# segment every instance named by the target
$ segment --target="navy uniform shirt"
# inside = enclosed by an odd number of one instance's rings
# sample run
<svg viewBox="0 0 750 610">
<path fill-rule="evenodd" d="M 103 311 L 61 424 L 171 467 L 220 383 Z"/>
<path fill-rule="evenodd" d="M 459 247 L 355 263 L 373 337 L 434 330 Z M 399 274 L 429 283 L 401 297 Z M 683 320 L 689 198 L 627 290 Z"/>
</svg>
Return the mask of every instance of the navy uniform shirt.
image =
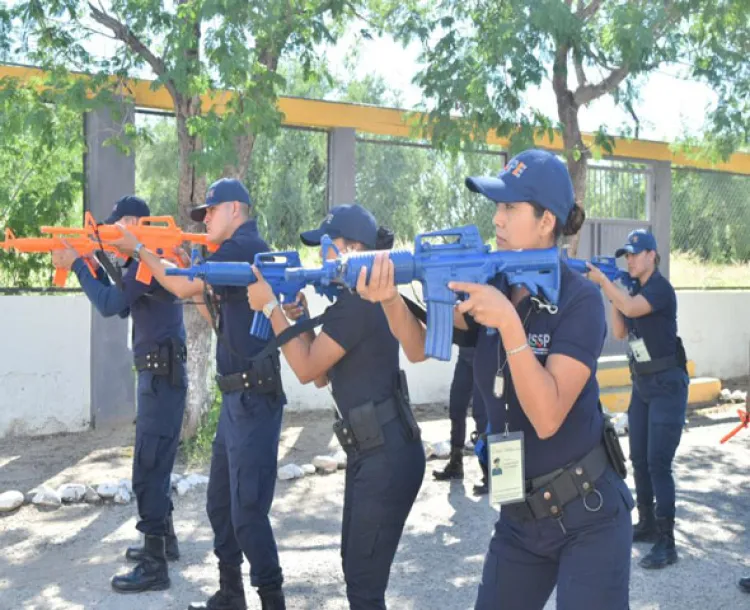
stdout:
<svg viewBox="0 0 750 610">
<path fill-rule="evenodd" d="M 522 409 L 515 393 L 510 373 L 510 364 L 505 365 L 505 390 L 503 399 L 496 398 L 493 391 L 497 369 L 505 363 L 506 355 L 497 332 L 489 336 L 485 328 L 479 327 L 474 363 L 475 380 L 488 410 L 492 433 L 504 432 L 506 420 L 510 431 L 524 431 L 525 475 L 527 479 L 545 474 L 583 457 L 601 441 L 603 429 L 603 417 L 599 409 L 599 389 L 596 377 L 597 362 L 604 344 L 606 325 L 603 303 L 597 286 L 583 276 L 573 272 L 565 265 L 561 265 L 561 287 L 557 313 L 553 315 L 544 310 L 534 312 L 529 296 L 519 303 L 518 309 L 521 320 L 526 319 L 526 328 L 529 345 L 543 367 L 551 354 L 562 354 L 584 363 L 592 372 L 582 391 L 556 434 L 549 439 L 540 439 Z M 503 280 L 498 278 L 490 283 L 509 294 Z M 506 413 L 505 400 L 509 403 Z"/>
<path fill-rule="evenodd" d="M 342 291 L 335 302 L 325 311 L 322 331 L 348 352 L 328 373 L 334 399 L 343 417 L 352 408 L 370 401 L 377 403 L 392 397 L 395 393 L 399 364 L 399 344 L 391 332 L 385 315 L 380 304 L 366 301 L 356 294 Z"/>
<path fill-rule="evenodd" d="M 252 336 L 250 330 L 255 313 L 250 309 L 246 287 L 222 286 L 212 286 L 213 293 L 218 299 L 219 324 L 216 354 L 217 370 L 220 375 L 228 375 L 246 371 L 252 367 L 251 357 L 260 352 L 266 343 Z M 224 241 L 216 252 L 207 259 L 213 262 L 247 262 L 253 265 L 256 254 L 270 251 L 268 244 L 260 237 L 255 220 L 249 220 L 236 229 L 230 238 Z M 262 312 L 257 313 L 262 316 Z"/>
<path fill-rule="evenodd" d="M 142 355 L 155 349 L 157 345 L 171 339 L 177 339 L 185 343 L 185 332 L 183 320 L 183 306 L 176 297 L 167 291 L 153 277 L 149 284 L 142 283 L 136 279 L 139 263 L 131 259 L 125 268 L 122 280 L 122 290 L 111 284 L 101 268 L 97 272 L 97 277 L 92 276 L 82 259 L 78 258 L 71 267 L 76 274 L 83 290 L 97 310 L 105 317 L 117 315 L 125 319 L 129 314 L 133 320 L 133 355 Z"/>
<path fill-rule="evenodd" d="M 677 307 L 676 294 L 671 283 L 656 269 L 643 286 L 636 280 L 630 292 L 633 296 L 640 294 L 648 301 L 652 308 L 652 313 L 641 317 L 625 319 L 630 338 L 642 338 L 652 360 L 675 355 L 677 351 Z"/>
</svg>

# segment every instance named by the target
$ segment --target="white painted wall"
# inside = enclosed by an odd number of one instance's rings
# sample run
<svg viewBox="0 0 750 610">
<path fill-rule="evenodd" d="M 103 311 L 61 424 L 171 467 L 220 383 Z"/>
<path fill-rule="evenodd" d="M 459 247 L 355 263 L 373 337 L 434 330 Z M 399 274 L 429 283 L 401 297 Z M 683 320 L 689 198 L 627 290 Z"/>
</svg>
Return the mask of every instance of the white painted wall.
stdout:
<svg viewBox="0 0 750 610">
<path fill-rule="evenodd" d="M 683 340 L 688 358 L 696 362 L 696 376 L 710 376 L 722 379 L 750 375 L 750 291 L 679 291 L 677 295 L 678 301 L 678 331 Z"/>
<path fill-rule="evenodd" d="M 83 295 L 61 298 L 56 297 L 14 296 L 0 297 L 0 336 L 3 342 L 0 357 L 0 437 L 10 435 L 17 436 L 76 431 L 88 428 L 90 417 L 90 326 L 91 306 Z M 678 324 L 689 358 L 695 362 L 697 375 L 724 378 L 742 376 L 750 372 L 750 291 L 679 291 L 678 296 Z M 401 362 L 407 373 L 412 401 L 416 404 L 447 402 L 457 351 L 454 347 L 454 357 L 449 363 L 432 360 L 416 364 L 409 363 L 402 351 Z M 282 373 L 290 410 L 333 409 L 333 401 L 328 389 L 316 389 L 312 383 L 302 387 L 282 357 Z M 327 304 L 326 300 L 313 294 L 308 294 L 312 315 L 318 315 Z"/>
<path fill-rule="evenodd" d="M 88 428 L 90 420 L 90 304 L 83 294 L 62 298 L 50 296 L 0 296 L 0 333 L 2 349 L 0 353 L 0 436 L 23 436 L 78 431 Z"/>
</svg>

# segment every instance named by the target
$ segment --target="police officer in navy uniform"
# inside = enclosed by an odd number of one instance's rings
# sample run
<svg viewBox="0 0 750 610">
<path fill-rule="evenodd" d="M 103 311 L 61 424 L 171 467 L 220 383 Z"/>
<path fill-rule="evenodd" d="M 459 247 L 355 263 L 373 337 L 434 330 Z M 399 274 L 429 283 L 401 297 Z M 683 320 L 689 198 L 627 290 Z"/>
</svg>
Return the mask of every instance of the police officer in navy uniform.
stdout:
<svg viewBox="0 0 750 610">
<path fill-rule="evenodd" d="M 185 407 L 187 388 L 185 334 L 183 319 L 183 306 L 154 280 L 145 285 L 136 279 L 140 262 L 130 259 L 126 262 L 120 285 L 112 285 L 100 266 L 95 277 L 73 249 L 54 252 L 55 266 L 70 268 L 74 271 L 84 292 L 101 315 L 108 317 L 118 315 L 122 318 L 132 317 L 133 327 L 132 346 L 135 366 L 138 371 L 136 433 L 133 461 L 132 483 L 137 502 L 139 517 L 136 528 L 145 535 L 143 547 L 130 547 L 125 558 L 138 562 L 132 571 L 112 579 L 113 590 L 120 592 L 136 592 L 167 589 L 170 585 L 166 560 L 178 560 L 179 551 L 172 518 L 171 485 L 170 477 L 176 456 Z M 126 196 L 116 202 L 113 212 L 104 224 L 135 225 L 140 217 L 151 216 L 146 202 L 136 196 Z"/>
<path fill-rule="evenodd" d="M 559 302 L 555 309 L 539 295 L 530 295 L 524 287 L 509 287 L 501 273 L 486 285 L 451 281 L 447 286 L 468 296 L 456 307 L 455 326 L 476 335 L 475 378 L 487 408 L 492 432 L 490 455 L 510 456 L 497 467 L 494 457 L 490 493 L 499 497 L 501 512 L 487 553 L 475 608 L 481 610 L 542 609 L 556 585 L 559 610 L 599 609 L 616 610 L 628 608 L 633 499 L 624 481 L 624 462 L 617 439 L 600 410 L 596 368 L 607 330 L 602 301 L 597 289 L 582 276 L 561 265 Z M 585 214 L 575 203 L 572 185 L 566 166 L 549 152 L 533 149 L 516 155 L 497 177 L 467 178 L 467 186 L 496 203 L 494 222 L 498 250 L 551 248 L 561 234 L 572 235 L 580 229 Z M 392 329 L 411 361 L 424 360 L 425 327 L 411 314 L 393 286 L 393 264 L 379 256 L 367 286 L 363 274 L 358 290 L 365 298 L 381 302 Z M 503 477 L 494 490 L 496 476 Z"/>
<path fill-rule="evenodd" d="M 672 462 L 680 441 L 686 414 L 689 380 L 684 349 L 677 333 L 677 304 L 675 290 L 658 269 L 659 257 L 654 236 L 641 228 L 628 234 L 627 243 L 615 253 L 617 257 L 626 255 L 629 275 L 633 280 L 629 294 L 617 287 L 594 267 L 588 276 L 600 286 L 612 305 L 613 334 L 619 339 L 629 339 L 628 354 L 633 385 L 628 413 L 631 460 L 633 465 L 639 521 L 634 528 L 634 542 L 655 542 L 650 552 L 639 562 L 643 568 L 658 569 L 677 562 L 674 534 L 675 508 L 675 484 L 672 473 Z"/>
<path fill-rule="evenodd" d="M 284 610 L 283 577 L 269 515 L 275 489 L 278 450 L 283 410 L 286 401 L 281 382 L 278 350 L 259 360 L 252 360 L 268 343 L 249 335 L 254 313 L 249 306 L 245 289 L 237 287 L 215 287 L 213 297 L 202 280 L 166 275 L 163 263 L 153 253 L 146 251 L 129 232 L 119 244 L 127 251 L 140 251 L 141 260 L 150 267 L 156 279 L 169 291 L 182 298 L 193 298 L 203 314 L 214 326 L 218 334 L 216 357 L 217 382 L 222 394 L 222 406 L 213 448 L 207 495 L 207 512 L 214 534 L 214 551 L 219 561 L 219 590 L 205 603 L 190 604 L 190 609 L 241 610 L 247 608 L 241 569 L 244 554 L 249 560 L 251 585 L 256 587 L 264 610 Z M 218 262 L 253 262 L 256 254 L 269 251 L 269 246 L 259 235 L 256 221 L 250 218 L 251 202 L 249 192 L 239 180 L 222 178 L 208 188 L 205 204 L 191 210 L 191 219 L 206 224 L 209 241 L 221 246 L 207 260 Z"/>
<path fill-rule="evenodd" d="M 479 435 L 485 432 L 487 425 L 486 412 L 482 401 L 481 394 L 475 386 L 473 371 L 473 364 L 475 349 L 469 346 L 460 346 L 458 352 L 458 356 L 450 389 L 449 398 L 450 437 L 451 451 L 448 463 L 443 470 L 433 470 L 433 477 L 438 481 L 455 480 L 462 480 L 464 476 L 463 460 L 466 432 L 466 418 L 470 401 L 472 405 L 472 414 L 475 424 L 475 431 L 472 435 L 472 439 L 475 444 Z M 474 495 L 482 495 L 487 493 L 488 489 L 486 466 L 480 462 L 480 466 L 483 470 L 482 482 L 473 486 Z"/>
<path fill-rule="evenodd" d="M 342 563 L 350 609 L 355 610 L 384 610 L 390 570 L 406 521 L 421 485 L 425 469 L 425 456 L 419 430 L 410 408 L 405 378 L 399 368 L 399 345 L 390 331 L 381 307 L 362 299 L 355 293 L 343 290 L 332 305 L 324 312 L 322 330 L 317 336 L 311 332 L 298 336 L 281 347 L 291 367 L 302 383 L 315 382 L 319 388 L 330 382 L 338 416 L 334 429 L 348 457 L 347 461 L 341 544 Z M 378 226 L 372 214 L 359 204 L 335 206 L 319 228 L 300 234 L 305 245 L 319 245 L 323 234 L 328 235 L 341 253 L 390 248 L 393 242 L 392 233 Z M 276 335 L 288 328 L 289 324 L 270 287 L 255 270 L 260 280 L 248 288 L 248 297 L 252 307 L 258 311 L 272 309 L 271 322 Z M 306 307 L 301 293 L 297 303 L 285 307 L 288 316 L 296 320 Z M 332 249 L 327 256 L 336 256 Z"/>
</svg>

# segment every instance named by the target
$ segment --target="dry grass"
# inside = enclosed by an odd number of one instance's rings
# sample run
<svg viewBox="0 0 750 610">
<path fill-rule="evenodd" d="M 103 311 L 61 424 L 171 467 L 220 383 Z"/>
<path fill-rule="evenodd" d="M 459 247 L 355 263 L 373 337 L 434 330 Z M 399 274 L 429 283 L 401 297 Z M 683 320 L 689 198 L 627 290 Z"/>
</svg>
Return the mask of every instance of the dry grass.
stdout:
<svg viewBox="0 0 750 610">
<path fill-rule="evenodd" d="M 670 280 L 675 288 L 750 288 L 750 263 L 720 264 L 703 262 L 699 260 L 694 256 L 688 253 L 672 252 L 670 256 Z"/>
</svg>

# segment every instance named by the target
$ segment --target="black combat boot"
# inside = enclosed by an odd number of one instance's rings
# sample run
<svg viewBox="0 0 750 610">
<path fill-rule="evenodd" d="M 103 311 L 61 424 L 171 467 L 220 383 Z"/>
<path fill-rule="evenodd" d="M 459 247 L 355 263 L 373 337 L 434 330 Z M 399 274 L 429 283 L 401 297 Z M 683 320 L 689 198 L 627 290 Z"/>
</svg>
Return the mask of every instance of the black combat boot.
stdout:
<svg viewBox="0 0 750 610">
<path fill-rule="evenodd" d="M 166 524 L 167 528 L 165 538 L 165 553 L 167 561 L 177 561 L 179 558 L 179 549 L 173 523 L 172 515 L 170 515 L 167 520 Z M 141 562 L 143 555 L 143 546 L 138 547 L 129 547 L 126 552 L 126 559 L 130 561 Z"/>
<path fill-rule="evenodd" d="M 488 478 L 489 474 L 487 465 L 480 462 L 480 466 L 482 470 L 483 474 L 481 482 L 473 486 L 473 493 L 478 496 L 485 495 L 489 493 L 488 482 Z"/>
<path fill-rule="evenodd" d="M 633 526 L 633 542 L 648 542 L 653 543 L 657 542 L 659 535 L 656 525 L 656 521 L 653 504 L 649 505 L 638 505 L 639 522 Z"/>
<path fill-rule="evenodd" d="M 219 561 L 220 586 L 219 590 L 210 598 L 205 602 L 190 603 L 188 610 L 247 610 L 247 606 L 242 578 L 241 566 L 232 566 Z"/>
<path fill-rule="evenodd" d="M 435 480 L 442 481 L 454 479 L 457 480 L 461 480 L 464 478 L 463 461 L 463 452 L 462 448 L 454 447 L 451 450 L 449 461 L 444 470 L 440 471 L 436 470 L 433 471 L 433 476 Z"/>
<path fill-rule="evenodd" d="M 744 577 L 746 578 L 741 578 L 738 583 L 739 589 L 746 593 L 750 593 L 750 577 Z"/>
<path fill-rule="evenodd" d="M 111 584 L 114 590 L 121 593 L 132 593 L 150 591 L 160 591 L 170 588 L 170 582 L 165 554 L 165 537 L 145 535 L 143 559 L 127 574 L 113 577 Z"/>
<path fill-rule="evenodd" d="M 678 559 L 675 546 L 674 531 L 674 520 L 665 518 L 657 518 L 656 521 L 658 532 L 658 539 L 656 543 L 649 552 L 638 564 L 645 569 L 660 569 L 675 563 Z"/>
<path fill-rule="evenodd" d="M 286 610 L 285 600 L 283 592 L 280 586 L 274 586 L 276 587 L 264 589 L 263 587 L 258 587 L 258 593 L 262 605 L 260 610 Z"/>
</svg>

